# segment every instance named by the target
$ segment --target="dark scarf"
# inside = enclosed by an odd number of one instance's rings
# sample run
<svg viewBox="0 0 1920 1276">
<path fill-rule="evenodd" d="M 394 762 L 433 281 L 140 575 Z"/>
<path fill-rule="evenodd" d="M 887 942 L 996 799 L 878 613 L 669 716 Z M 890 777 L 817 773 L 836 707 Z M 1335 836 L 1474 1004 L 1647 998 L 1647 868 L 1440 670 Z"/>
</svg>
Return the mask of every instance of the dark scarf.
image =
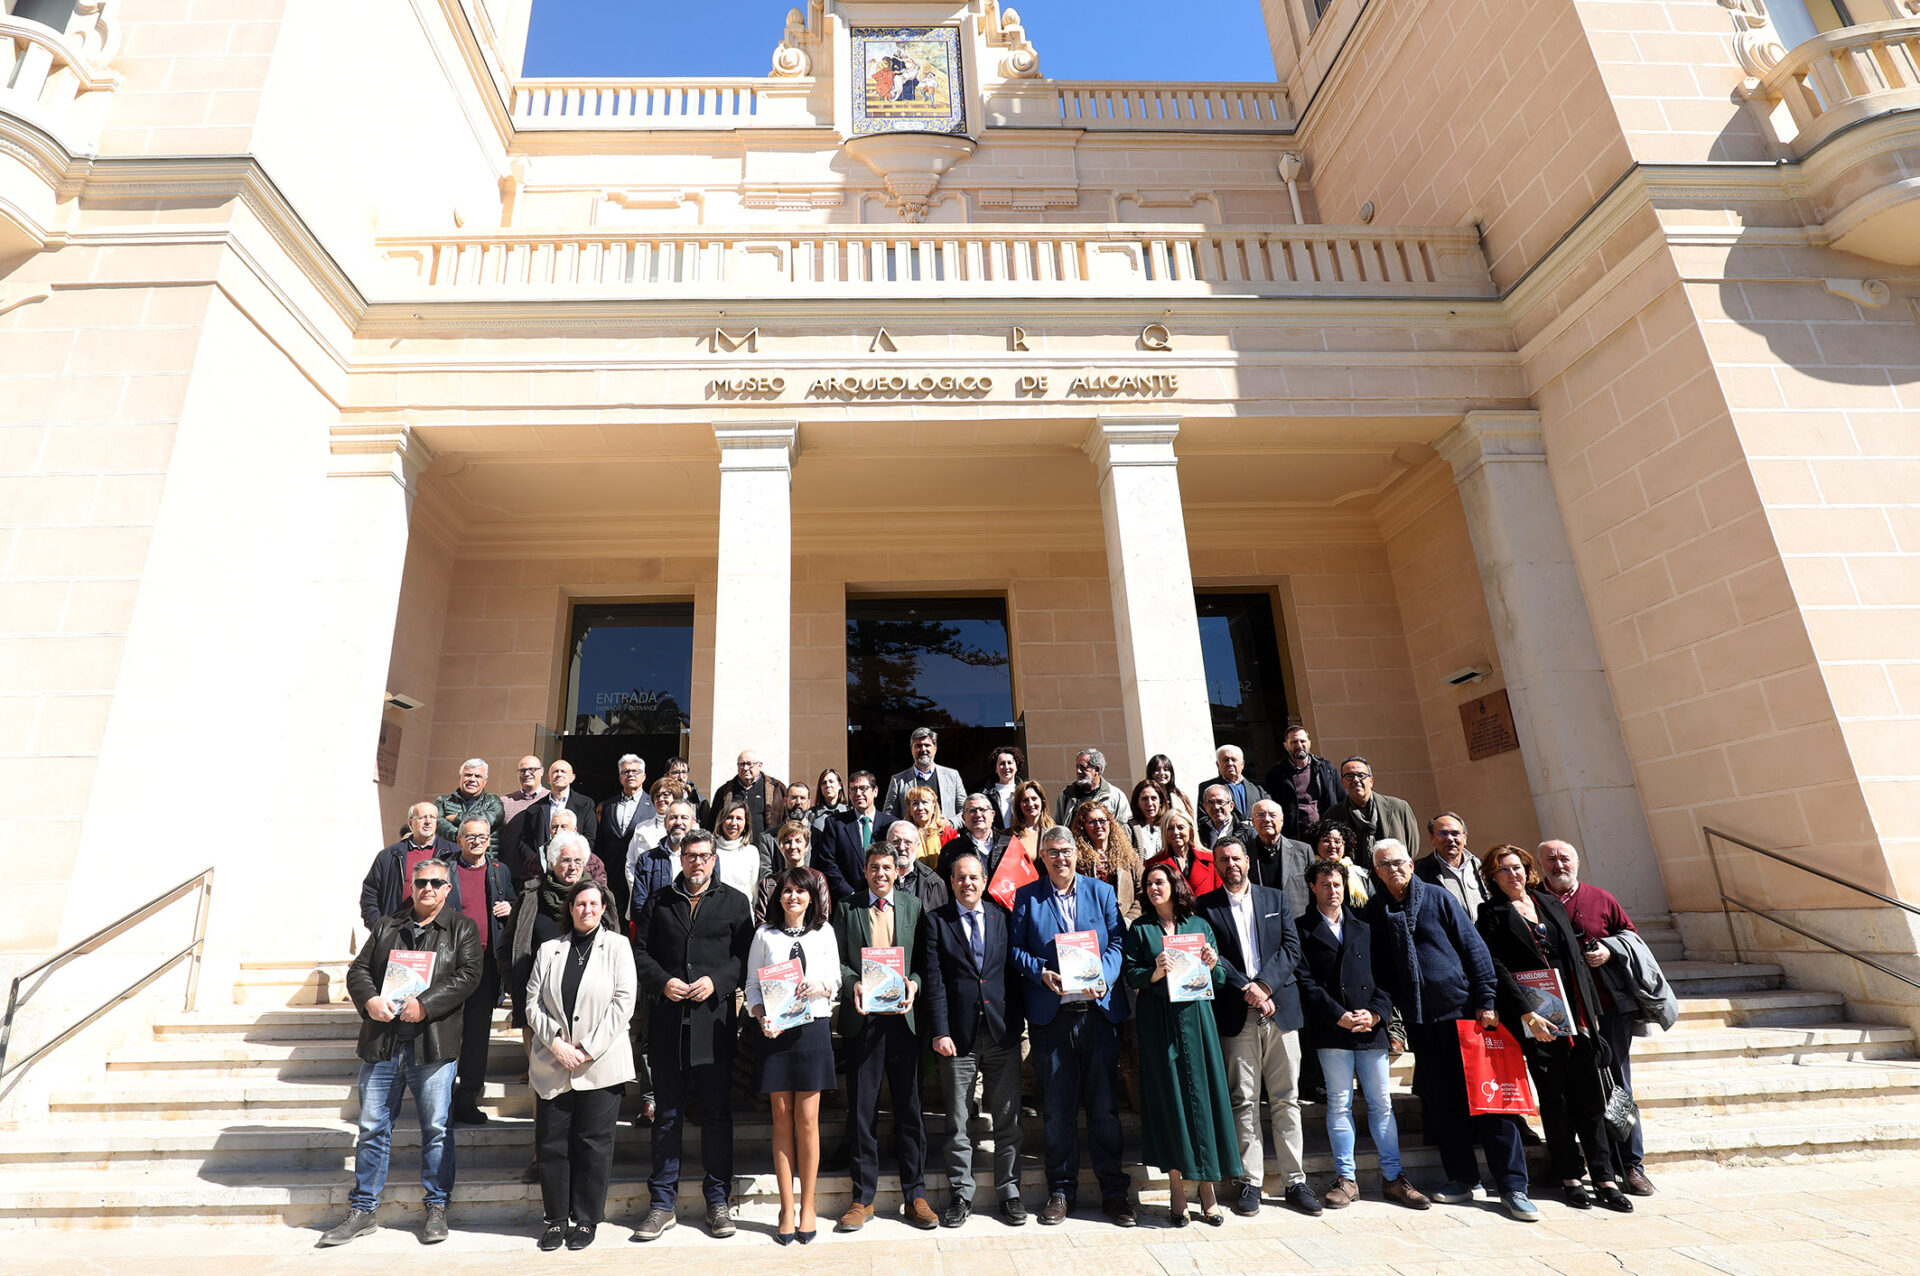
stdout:
<svg viewBox="0 0 1920 1276">
<path fill-rule="evenodd" d="M 542 911 L 551 917 L 567 919 L 569 914 L 565 898 L 573 885 L 560 882 L 550 869 L 541 878 L 539 889 L 540 906 Z M 582 880 L 587 880 L 583 874 Z"/>
<path fill-rule="evenodd" d="M 1400 986 L 1395 992 L 1404 992 L 1403 1017 L 1410 1023 L 1424 1023 L 1421 992 L 1422 972 L 1415 938 L 1420 916 L 1426 907 L 1425 893 L 1433 889 L 1416 877 L 1409 880 L 1407 899 L 1397 907 L 1389 889 L 1383 885 L 1381 889 L 1387 892 L 1388 901 L 1383 910 L 1388 927 Z"/>
</svg>

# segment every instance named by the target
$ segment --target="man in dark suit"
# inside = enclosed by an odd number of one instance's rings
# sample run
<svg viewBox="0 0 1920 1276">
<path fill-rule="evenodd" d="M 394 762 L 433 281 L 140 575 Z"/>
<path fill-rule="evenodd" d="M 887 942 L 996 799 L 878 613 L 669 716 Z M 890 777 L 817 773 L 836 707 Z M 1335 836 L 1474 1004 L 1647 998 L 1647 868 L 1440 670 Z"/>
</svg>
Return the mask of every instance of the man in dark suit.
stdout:
<svg viewBox="0 0 1920 1276">
<path fill-rule="evenodd" d="M 832 919 L 842 961 L 841 1034 L 846 1043 L 847 1104 L 852 1135 L 852 1204 L 836 1225 L 836 1232 L 855 1232 L 873 1217 L 878 1175 L 877 1121 L 880 1085 L 883 1075 L 891 1093 L 897 1157 L 906 1222 L 928 1230 L 940 1224 L 924 1194 L 925 1132 L 919 1093 L 920 1044 L 915 1025 L 915 1008 L 931 965 L 931 939 L 918 898 L 894 888 L 897 866 L 891 849 L 883 840 L 869 845 L 865 862 L 866 891 L 837 903 Z M 903 948 L 906 958 L 907 993 L 903 1012 L 866 1014 L 863 948 Z M 937 983 L 926 993 L 931 1010 L 943 992 Z"/>
<path fill-rule="evenodd" d="M 929 982 L 939 984 L 943 995 L 932 999 L 931 1038 L 951 1129 L 944 1150 L 951 1197 L 940 1222 L 949 1228 L 963 1225 L 971 1213 L 974 1190 L 971 1142 L 967 1131 L 975 1079 L 982 1083 L 984 1111 L 992 1123 L 995 1192 L 1001 1218 L 1010 1225 L 1023 1225 L 1028 1218 L 1019 1194 L 1018 1164 L 1022 1135 L 1019 1117 L 1023 1023 L 1017 1001 L 1019 976 L 1011 971 L 1009 915 L 984 897 L 988 874 L 985 859 L 971 848 L 955 857 L 948 868 L 953 900 L 929 913 L 928 926 L 933 956 L 928 969 Z"/>
<path fill-rule="evenodd" d="M 952 863 L 964 854 L 977 855 L 985 867 L 997 863 L 999 850 L 1009 841 L 1009 836 L 994 829 L 994 806 L 986 794 L 976 793 L 968 796 L 961 807 L 961 827 L 958 835 L 941 848 L 938 860 L 939 876 L 944 879 L 949 876 Z"/>
<path fill-rule="evenodd" d="M 907 818 L 905 795 L 912 787 L 926 787 L 934 792 L 939 812 L 951 821 L 957 818 L 967 790 L 957 770 L 936 765 L 937 735 L 931 728 L 919 727 L 910 736 L 913 765 L 891 776 L 882 808 L 895 818 Z"/>
<path fill-rule="evenodd" d="M 1302 952 L 1284 891 L 1254 883 L 1248 848 L 1229 840 L 1215 847 L 1215 864 L 1224 885 L 1197 900 L 1197 909 L 1215 931 L 1231 992 L 1214 1004 L 1238 1133 L 1243 1174 L 1233 1211 L 1246 1217 L 1258 1213 L 1264 1169 L 1259 1103 L 1263 1079 L 1271 1107 L 1275 1149 L 1287 1180 L 1286 1201 L 1304 1214 L 1319 1215 L 1323 1208 L 1305 1181 L 1303 1136 L 1298 1089 L 1301 1050 L 1299 1032 L 1304 1021 L 1296 978 Z"/>
<path fill-rule="evenodd" d="M 544 870 L 540 855 L 547 842 L 553 812 L 558 809 L 573 811 L 577 821 L 576 830 L 593 845 L 599 828 L 594 803 L 588 796 L 573 789 L 574 771 L 569 763 L 561 759 L 553 762 L 547 769 L 547 795 L 527 808 L 521 828 L 520 862 L 515 871 L 516 882 L 520 884 L 539 876 Z M 618 862 L 624 868 L 625 861 L 622 857 Z"/>
<path fill-rule="evenodd" d="M 1058 824 L 1040 834 L 1038 848 L 1046 876 L 1023 887 L 1015 898 L 1010 952 L 1024 980 L 1021 991 L 1031 1030 L 1032 1053 L 1043 1100 L 1044 1160 L 1049 1192 L 1040 1220 L 1043 1225 L 1061 1224 L 1073 1207 L 1079 1179 L 1078 1114 L 1084 1107 L 1094 1168 L 1103 1198 L 1102 1210 L 1117 1226 L 1133 1227 L 1137 1220 L 1128 1196 L 1130 1181 L 1121 1166 L 1122 1138 L 1115 1097 L 1120 1047 L 1119 1025 L 1127 1016 L 1127 1003 L 1118 991 L 1123 935 L 1116 893 L 1106 882 L 1076 872 L 1076 847 L 1072 830 Z M 1055 939 L 1058 935 L 1091 930 L 1101 961 L 1101 980 L 1092 994 L 1063 994 Z"/>
<path fill-rule="evenodd" d="M 630 894 L 627 867 L 631 861 L 630 842 L 634 828 L 655 818 L 655 807 L 645 791 L 646 764 L 637 754 L 625 754 L 617 761 L 617 771 L 620 793 L 605 800 L 597 811 L 597 827 L 591 842 L 594 851 L 608 870 L 616 917 L 625 918 L 630 912 Z"/>
<path fill-rule="evenodd" d="M 1246 775 L 1243 751 L 1235 745 L 1225 745 L 1216 750 L 1216 762 L 1220 773 L 1201 784 L 1200 791 L 1203 795 L 1208 787 L 1217 784 L 1225 785 L 1231 795 L 1236 818 L 1243 820 L 1250 819 L 1252 810 L 1256 803 L 1268 797 L 1268 792 Z"/>
<path fill-rule="evenodd" d="M 1305 881 L 1306 871 L 1315 858 L 1315 852 L 1308 844 L 1286 837 L 1283 832 L 1284 812 L 1280 804 L 1271 799 L 1263 799 L 1255 805 L 1251 821 L 1255 837 L 1245 845 L 1251 860 L 1254 880 L 1262 885 L 1284 890 L 1290 915 L 1295 917 L 1312 903 Z"/>
<path fill-rule="evenodd" d="M 1327 759 L 1312 752 L 1310 734 L 1305 726 L 1297 724 L 1288 729 L 1284 738 L 1284 755 L 1266 774 L 1263 781 L 1270 797 L 1281 804 L 1283 811 L 1283 832 L 1288 837 L 1304 841 L 1309 830 L 1341 801 L 1343 794 L 1334 765 Z"/>
<path fill-rule="evenodd" d="M 831 898 L 837 903 L 865 889 L 865 864 L 867 847 L 877 841 L 884 843 L 892 819 L 878 810 L 875 803 L 879 793 L 877 778 L 870 771 L 854 771 L 848 781 L 849 810 L 828 817 L 815 844 L 814 865 L 827 879 Z"/>
<path fill-rule="evenodd" d="M 1234 809 L 1230 788 L 1216 779 L 1201 788 L 1199 796 L 1201 805 L 1198 822 L 1198 834 L 1203 844 L 1210 849 L 1223 838 L 1250 843 L 1255 835 L 1252 823 Z"/>
</svg>

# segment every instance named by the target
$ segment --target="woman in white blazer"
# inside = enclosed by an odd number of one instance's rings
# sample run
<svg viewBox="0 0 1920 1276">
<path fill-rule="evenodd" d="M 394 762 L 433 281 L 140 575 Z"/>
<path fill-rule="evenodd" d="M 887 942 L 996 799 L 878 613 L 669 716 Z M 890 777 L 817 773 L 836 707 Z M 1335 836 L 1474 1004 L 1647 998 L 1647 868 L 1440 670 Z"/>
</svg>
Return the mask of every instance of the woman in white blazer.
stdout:
<svg viewBox="0 0 1920 1276">
<path fill-rule="evenodd" d="M 773 1121 L 772 1151 L 781 1204 L 775 1239 L 779 1244 L 810 1243 L 816 1235 L 815 1190 L 819 1158 L 819 1111 L 821 1091 L 836 1087 L 836 1079 L 829 1023 L 842 975 L 835 932 L 828 923 L 828 895 L 825 877 L 809 867 L 790 867 L 775 879 L 767 923 L 756 931 L 750 949 L 744 1000 L 764 1036 L 757 1071 L 760 1091 L 769 1096 Z M 769 1002 L 778 1007 L 805 1000 L 805 1022 L 784 1029 L 769 1020 Z M 797 984 L 791 978 L 778 987 L 763 984 L 760 972 L 790 962 L 797 964 Z M 797 1217 L 792 1180 L 798 1176 L 800 1188 Z"/>
<path fill-rule="evenodd" d="M 539 1249 L 586 1249 L 604 1215 L 620 1103 L 625 1083 L 636 1077 L 628 1031 L 636 1001 L 637 982 L 631 949 L 623 936 L 607 925 L 607 894 L 597 883 L 583 879 L 569 891 L 565 901 L 572 925 L 568 933 L 543 943 L 536 954 L 525 1001 L 530 1034 L 529 1077 L 536 1096 L 536 1145 L 545 1221 Z"/>
</svg>

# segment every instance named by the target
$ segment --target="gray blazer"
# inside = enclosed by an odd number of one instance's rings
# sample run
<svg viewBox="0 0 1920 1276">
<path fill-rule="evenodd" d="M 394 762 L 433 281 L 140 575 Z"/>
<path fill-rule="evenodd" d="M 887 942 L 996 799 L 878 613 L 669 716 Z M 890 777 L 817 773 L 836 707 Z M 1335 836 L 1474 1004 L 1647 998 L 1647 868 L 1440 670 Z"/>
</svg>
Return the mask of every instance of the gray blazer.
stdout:
<svg viewBox="0 0 1920 1276">
<path fill-rule="evenodd" d="M 960 811 L 966 796 L 966 787 L 957 770 L 935 764 L 933 777 L 942 812 L 951 824 L 958 825 Z M 891 813 L 895 819 L 905 819 L 905 793 L 916 784 L 914 770 L 910 767 L 891 777 L 881 809 Z"/>
<path fill-rule="evenodd" d="M 624 936 L 603 928 L 596 932 L 594 945 L 576 995 L 575 1013 L 570 1024 L 566 1020 L 562 987 L 565 962 L 569 960 L 570 936 L 560 936 L 539 947 L 527 991 L 526 1010 L 531 1039 L 529 1050 L 529 1080 L 539 1099 L 551 1099 L 565 1091 L 602 1089 L 633 1080 L 636 1074 L 628 1030 L 636 1004 L 637 982 L 632 951 Z M 586 1066 L 573 1072 L 559 1067 L 550 1046 L 557 1037 L 583 1049 L 591 1058 Z"/>
</svg>

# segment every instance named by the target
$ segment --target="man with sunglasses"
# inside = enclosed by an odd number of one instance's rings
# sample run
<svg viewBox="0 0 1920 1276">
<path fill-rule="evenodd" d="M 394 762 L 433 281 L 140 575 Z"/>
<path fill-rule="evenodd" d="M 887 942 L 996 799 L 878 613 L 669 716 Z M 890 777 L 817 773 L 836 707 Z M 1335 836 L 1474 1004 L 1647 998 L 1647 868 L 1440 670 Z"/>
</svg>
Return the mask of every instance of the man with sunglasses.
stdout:
<svg viewBox="0 0 1920 1276">
<path fill-rule="evenodd" d="M 446 1209 L 456 1175 L 450 1111 L 463 1030 L 463 1007 L 479 983 L 482 965 L 480 931 L 456 904 L 450 906 L 451 866 L 444 860 L 428 859 L 413 866 L 407 903 L 379 920 L 348 970 L 347 989 L 362 1018 L 357 1051 L 361 1064 L 358 1081 L 359 1127 L 348 1218 L 320 1237 L 321 1246 L 341 1245 L 371 1231 L 388 1171 L 392 1124 L 406 1090 L 413 1093 L 421 1130 L 421 1167 L 426 1221 L 421 1240 L 429 1244 L 447 1239 Z M 395 1002 L 383 995 L 390 955 L 400 950 L 433 955 L 426 989 Z"/>
</svg>

